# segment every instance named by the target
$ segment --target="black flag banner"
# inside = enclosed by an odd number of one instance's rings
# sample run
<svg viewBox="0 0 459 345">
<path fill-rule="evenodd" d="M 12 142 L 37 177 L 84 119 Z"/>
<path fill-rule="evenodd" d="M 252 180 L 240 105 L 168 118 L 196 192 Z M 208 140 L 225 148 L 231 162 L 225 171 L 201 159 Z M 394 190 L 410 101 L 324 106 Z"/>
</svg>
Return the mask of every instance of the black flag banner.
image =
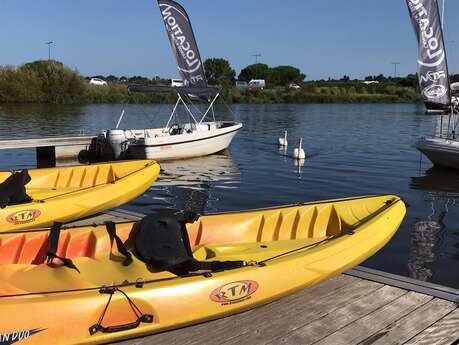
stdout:
<svg viewBox="0 0 459 345">
<path fill-rule="evenodd" d="M 195 87 L 208 87 L 202 62 L 189 17 L 183 7 L 175 1 L 169 0 L 158 0 L 158 4 L 160 9 L 171 45 L 177 61 L 179 71 L 182 78 L 186 82 L 188 86 Z"/>
<path fill-rule="evenodd" d="M 442 109 L 447 109 L 451 103 L 451 98 L 446 55 L 439 11 L 437 0 L 406 0 L 414 30 L 417 38 L 419 50 L 418 55 L 418 70 L 419 82 L 423 100 L 427 108 Z"/>
</svg>

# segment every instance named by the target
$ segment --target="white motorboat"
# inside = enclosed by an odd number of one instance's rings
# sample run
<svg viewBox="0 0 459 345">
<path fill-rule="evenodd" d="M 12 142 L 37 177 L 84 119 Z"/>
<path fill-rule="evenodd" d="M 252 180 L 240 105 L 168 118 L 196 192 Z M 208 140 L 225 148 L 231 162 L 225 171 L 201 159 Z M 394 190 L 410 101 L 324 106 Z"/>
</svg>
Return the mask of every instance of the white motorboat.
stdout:
<svg viewBox="0 0 459 345">
<path fill-rule="evenodd" d="M 227 149 L 236 134 L 242 127 L 241 123 L 233 121 L 215 121 L 214 105 L 220 95 L 220 89 L 208 86 L 203 64 L 189 18 L 184 8 L 179 4 L 171 0 L 162 0 L 158 3 L 172 49 L 176 59 L 179 73 L 184 82 L 184 86 L 172 87 L 144 85 L 133 85 L 128 88 L 130 92 L 175 92 L 178 98 L 167 123 L 164 128 L 135 129 L 121 130 L 119 126 L 124 114 L 124 109 L 115 129 L 102 132 L 98 139 L 98 146 L 104 157 L 108 154 L 115 159 L 126 157 L 133 158 L 145 158 L 159 160 L 170 160 L 188 158 L 208 155 Z M 194 100 L 203 100 L 209 104 L 204 113 L 200 113 L 199 109 L 194 104 Z M 186 123 L 178 121 L 177 111 L 179 107 L 184 108 L 188 119 Z M 211 115 L 213 121 L 205 121 Z"/>
<path fill-rule="evenodd" d="M 159 161 L 181 159 L 210 155 L 228 148 L 233 138 L 242 127 L 241 123 L 233 121 L 216 121 L 213 108 L 214 104 L 220 94 L 217 93 L 205 112 L 197 120 L 197 114 L 193 114 L 191 107 L 185 100 L 191 101 L 190 96 L 184 96 L 184 93 L 189 92 L 192 88 L 182 87 L 173 88 L 152 86 L 131 86 L 130 90 L 134 92 L 177 92 L 178 99 L 173 109 L 166 126 L 161 128 L 135 129 L 115 129 L 102 132 L 98 138 L 98 144 L 102 152 L 102 156 L 117 159 L 121 158 L 154 159 Z M 188 116 L 188 123 L 178 122 L 176 114 L 179 104 L 183 104 Z M 206 92 L 215 91 L 215 88 L 207 88 L 203 91 L 193 88 L 194 92 L 200 92 L 201 97 Z M 211 112 L 213 121 L 204 121 Z M 119 122 L 122 120 L 123 112 Z"/>
<path fill-rule="evenodd" d="M 446 167 L 455 169 L 459 169 L 459 141 L 455 139 L 449 138 L 432 137 L 430 138 L 420 138 L 416 144 L 416 148 L 426 156 L 434 165 Z"/>
<path fill-rule="evenodd" d="M 134 130 L 130 130 L 128 134 L 132 134 L 134 139 L 128 146 L 128 156 L 134 158 L 140 159 L 145 158 L 159 160 L 165 160 L 180 159 L 204 156 L 219 152 L 228 148 L 233 138 L 242 126 L 242 124 L 237 122 L 220 121 L 218 122 L 207 122 L 201 123 L 197 129 L 187 129 L 186 125 L 182 127 L 169 127 L 173 129 L 177 128 L 183 134 L 170 134 L 170 132 L 164 133 L 163 129 L 147 129 L 138 131 Z"/>
</svg>

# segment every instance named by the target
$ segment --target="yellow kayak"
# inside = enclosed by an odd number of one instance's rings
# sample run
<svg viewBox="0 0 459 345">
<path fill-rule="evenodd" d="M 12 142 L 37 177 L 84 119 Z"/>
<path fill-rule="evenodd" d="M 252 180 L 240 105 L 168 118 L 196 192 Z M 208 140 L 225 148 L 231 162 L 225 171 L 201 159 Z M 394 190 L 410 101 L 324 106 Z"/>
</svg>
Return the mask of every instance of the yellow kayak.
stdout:
<svg viewBox="0 0 459 345">
<path fill-rule="evenodd" d="M 202 216 L 185 227 L 194 258 L 205 264 L 217 260 L 240 260 L 244 263 L 238 268 L 225 269 L 215 272 L 199 271 L 181 276 L 149 266 L 135 254 L 127 261 L 105 226 L 61 229 L 59 239 L 55 244 L 56 256 L 72 262 L 64 265 L 60 260 L 45 260 L 54 237 L 49 229 L 0 234 L 0 333 L 3 340 L 21 336 L 21 344 L 98 344 L 136 337 L 230 315 L 271 301 L 300 289 L 312 286 L 360 263 L 383 247 L 395 233 L 403 219 L 406 211 L 403 201 L 396 196 L 384 195 L 325 201 L 258 210 L 215 214 Z M 133 240 L 143 223 L 116 223 L 116 235 L 131 253 Z"/>
<path fill-rule="evenodd" d="M 32 169 L 28 170 L 31 180 L 25 185 L 27 195 L 32 199 L 29 201 L 10 204 L 0 210 L 0 232 L 49 226 L 55 221 L 66 222 L 90 215 L 104 210 L 122 205 L 140 195 L 148 189 L 156 179 L 161 167 L 153 160 L 135 160 L 128 161 L 39 169 Z M 0 183 L 12 176 L 11 172 L 0 172 Z"/>
</svg>

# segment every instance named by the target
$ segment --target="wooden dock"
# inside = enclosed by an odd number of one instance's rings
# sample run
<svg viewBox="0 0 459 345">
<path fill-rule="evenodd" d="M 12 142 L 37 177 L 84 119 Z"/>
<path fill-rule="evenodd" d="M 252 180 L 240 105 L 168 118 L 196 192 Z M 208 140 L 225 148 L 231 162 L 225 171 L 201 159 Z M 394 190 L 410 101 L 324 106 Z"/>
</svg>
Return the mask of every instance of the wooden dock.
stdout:
<svg viewBox="0 0 459 345">
<path fill-rule="evenodd" d="M 231 345 L 252 344 L 318 344 L 322 345 L 355 344 L 365 345 L 374 344 L 407 344 L 411 345 L 452 344 L 459 344 L 459 294 L 459 290 L 415 280 L 363 267 L 357 267 L 352 270 L 313 287 L 296 293 L 264 306 L 236 315 L 197 325 L 145 337 L 119 342 L 120 345 L 142 345 L 153 344 L 176 345 L 219 344 Z M 91 224 L 111 220 L 117 221 L 136 220 L 142 215 L 132 212 L 115 210 L 72 224 Z"/>
<path fill-rule="evenodd" d="M 65 136 L 42 138 L 0 139 L 0 149 L 21 149 L 36 148 L 37 162 L 51 162 L 48 164 L 53 165 L 56 161 L 63 160 L 77 159 L 83 154 L 85 154 L 90 151 L 90 146 L 96 135 L 80 135 L 76 136 Z"/>
<path fill-rule="evenodd" d="M 28 148 L 49 147 L 54 146 L 58 147 L 62 146 L 83 145 L 88 145 L 92 142 L 90 141 L 96 136 L 92 135 L 81 135 L 77 136 L 72 136 L 40 138 L 32 138 L 10 139 L 0 139 L 0 149 L 9 149 Z"/>
</svg>

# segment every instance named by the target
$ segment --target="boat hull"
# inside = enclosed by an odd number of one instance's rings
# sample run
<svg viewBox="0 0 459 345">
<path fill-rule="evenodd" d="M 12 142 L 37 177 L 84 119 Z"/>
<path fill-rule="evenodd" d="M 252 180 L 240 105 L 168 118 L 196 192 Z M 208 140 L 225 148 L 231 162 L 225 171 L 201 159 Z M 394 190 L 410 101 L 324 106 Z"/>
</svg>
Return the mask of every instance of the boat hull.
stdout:
<svg viewBox="0 0 459 345">
<path fill-rule="evenodd" d="M 188 134 L 177 135 L 155 138 L 141 140 L 136 143 L 130 144 L 127 153 L 128 157 L 139 159 L 154 159 L 158 161 L 182 159 L 204 156 L 219 152 L 228 148 L 237 132 L 242 128 L 242 124 L 235 123 L 229 126 L 210 131 L 199 131 Z"/>
<path fill-rule="evenodd" d="M 426 156 L 434 165 L 444 167 L 455 169 L 459 169 L 459 141 L 443 138 L 421 138 L 416 144 L 416 148 Z"/>
<path fill-rule="evenodd" d="M 97 164 L 71 166 L 41 169 L 29 169 L 31 180 L 26 186 L 26 191 L 33 201 L 8 206 L 0 210 L 0 232 L 49 226 L 56 222 L 67 222 L 94 214 L 123 204 L 130 201 L 145 192 L 158 177 L 160 170 L 160 165 L 151 160 L 141 160 L 137 161 L 126 161 Z M 0 182 L 11 174 L 7 172 L 0 172 Z"/>
<path fill-rule="evenodd" d="M 259 210 L 201 216 L 198 221 L 187 227 L 195 258 L 202 260 L 267 260 L 263 266 L 251 266 L 205 275 L 199 274 L 178 278 L 167 272 L 154 273 L 146 269 L 144 264 L 137 259 L 129 266 L 122 265 L 108 243 L 105 228 L 75 228 L 61 231 L 61 238 L 70 238 L 66 241 L 77 257 L 71 258 L 82 273 L 65 267 L 53 267 L 38 263 L 26 255 L 26 249 L 20 249 L 20 255 L 0 256 L 0 298 L 3 306 L 0 315 L 0 334 L 24 334 L 21 344 L 98 344 L 146 335 L 230 315 L 267 303 L 303 288 L 315 285 L 362 262 L 386 244 L 397 230 L 406 212 L 405 205 L 398 197 L 386 195 L 326 201 Z M 144 322 L 130 328 L 121 325 L 132 325 L 137 318 L 123 293 L 127 295 L 142 313 L 153 316 L 153 322 Z M 117 331 L 109 333 L 97 332 L 90 334 L 90 328 L 99 321 L 106 308 L 102 323 L 105 327 L 117 325 Z M 106 307 L 109 296 L 98 289 L 102 286 L 113 284 L 123 291 L 113 294 L 110 304 Z M 76 243 L 91 237 L 94 245 L 86 244 L 85 248 L 98 248 L 92 253 L 78 251 Z M 22 234 L 2 234 L 0 243 L 13 245 Z M 124 240 L 134 224 L 118 224 L 117 232 Z M 46 231 L 38 231 L 22 240 L 27 244 L 46 235 Z"/>
</svg>

